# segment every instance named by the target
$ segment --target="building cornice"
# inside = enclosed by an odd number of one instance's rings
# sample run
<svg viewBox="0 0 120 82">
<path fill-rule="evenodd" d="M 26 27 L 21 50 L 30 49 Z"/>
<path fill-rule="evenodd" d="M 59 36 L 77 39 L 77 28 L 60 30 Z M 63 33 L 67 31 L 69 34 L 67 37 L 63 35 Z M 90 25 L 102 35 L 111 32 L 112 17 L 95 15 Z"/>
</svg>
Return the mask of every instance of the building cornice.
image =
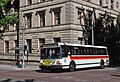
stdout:
<svg viewBox="0 0 120 82">
<path fill-rule="evenodd" d="M 29 6 L 26 5 L 26 6 L 22 6 L 20 7 L 20 12 L 30 11 L 30 10 L 35 10 L 35 9 L 45 8 L 45 7 L 53 6 L 53 5 L 60 5 L 68 2 L 72 2 L 80 5 L 84 7 L 88 7 L 89 9 L 92 9 L 93 7 L 95 7 L 95 10 L 98 10 L 104 12 L 106 11 L 110 13 L 115 15 L 118 15 L 119 14 L 119 11 L 116 10 L 113 10 L 109 8 L 104 8 L 102 6 L 99 5 L 91 2 L 87 2 L 87 1 L 81 1 L 81 2 L 79 2 L 74 0 L 65 0 L 61 2 L 56 2 L 55 4 L 54 1 L 52 1 L 50 2 L 50 1 L 47 1 L 43 3 L 43 2 L 41 3 L 39 2 L 39 3 L 34 3 L 35 4 L 29 5 Z M 88 3 L 88 4 L 85 4 L 85 3 Z M 39 6 L 38 4 L 40 4 Z M 46 3 L 46 4 L 43 4 Z M 48 4 L 47 4 L 48 3 Z M 89 4 L 89 5 L 88 4 Z M 60 6 L 61 7 L 61 6 Z"/>
</svg>

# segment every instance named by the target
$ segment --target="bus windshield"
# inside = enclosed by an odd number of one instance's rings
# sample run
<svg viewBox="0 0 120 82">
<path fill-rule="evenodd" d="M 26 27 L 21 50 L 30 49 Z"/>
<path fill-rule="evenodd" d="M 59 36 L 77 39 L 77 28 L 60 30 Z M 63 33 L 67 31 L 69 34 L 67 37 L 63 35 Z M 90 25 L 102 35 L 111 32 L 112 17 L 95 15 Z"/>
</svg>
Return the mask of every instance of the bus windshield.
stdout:
<svg viewBox="0 0 120 82">
<path fill-rule="evenodd" d="M 41 59 L 60 59 L 61 57 L 60 52 L 60 48 L 58 47 L 54 47 L 56 48 L 45 48 L 41 49 Z"/>
</svg>

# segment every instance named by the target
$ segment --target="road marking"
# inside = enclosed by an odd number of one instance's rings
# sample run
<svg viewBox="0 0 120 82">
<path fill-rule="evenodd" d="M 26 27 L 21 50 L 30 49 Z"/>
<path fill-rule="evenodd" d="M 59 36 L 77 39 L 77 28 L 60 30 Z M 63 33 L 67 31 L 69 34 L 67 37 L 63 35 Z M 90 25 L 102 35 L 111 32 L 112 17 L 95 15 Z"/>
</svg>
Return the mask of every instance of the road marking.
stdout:
<svg viewBox="0 0 120 82">
<path fill-rule="evenodd" d="M 92 82 L 94 81 L 90 81 L 81 79 L 77 79 L 74 81 L 81 82 Z"/>
<path fill-rule="evenodd" d="M 42 82 L 50 82 L 48 81 L 39 81 Z"/>
<path fill-rule="evenodd" d="M 54 77 L 52 78 L 61 79 L 72 79 L 76 77 L 66 76 L 60 76 L 58 77 Z"/>
</svg>

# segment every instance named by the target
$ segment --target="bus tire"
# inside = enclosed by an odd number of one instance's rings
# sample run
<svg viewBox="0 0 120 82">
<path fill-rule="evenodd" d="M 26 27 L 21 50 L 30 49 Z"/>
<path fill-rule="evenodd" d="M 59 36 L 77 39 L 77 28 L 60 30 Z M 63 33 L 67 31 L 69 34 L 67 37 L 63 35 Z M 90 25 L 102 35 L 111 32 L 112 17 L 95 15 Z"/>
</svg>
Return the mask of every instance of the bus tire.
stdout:
<svg viewBox="0 0 120 82">
<path fill-rule="evenodd" d="M 104 61 L 105 60 L 101 60 L 100 67 L 101 69 L 105 68 Z"/>
<path fill-rule="evenodd" d="M 75 63 L 72 61 L 69 66 L 69 71 L 71 72 L 75 71 Z"/>
</svg>

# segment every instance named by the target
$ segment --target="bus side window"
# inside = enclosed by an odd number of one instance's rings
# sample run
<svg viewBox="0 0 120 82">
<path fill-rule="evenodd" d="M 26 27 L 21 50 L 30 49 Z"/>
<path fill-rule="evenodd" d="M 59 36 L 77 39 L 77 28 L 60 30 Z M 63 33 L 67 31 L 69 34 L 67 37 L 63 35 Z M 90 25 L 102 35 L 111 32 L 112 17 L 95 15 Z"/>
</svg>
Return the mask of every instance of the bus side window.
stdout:
<svg viewBox="0 0 120 82">
<path fill-rule="evenodd" d="M 72 46 L 68 46 L 68 55 L 70 55 L 74 54 L 74 48 Z"/>
<path fill-rule="evenodd" d="M 80 53 L 79 49 L 76 49 L 77 56 L 78 55 L 80 55 Z"/>
<path fill-rule="evenodd" d="M 106 55 L 106 53 L 105 49 L 101 50 L 103 51 L 103 55 Z"/>
<path fill-rule="evenodd" d="M 79 47 L 78 51 L 79 49 L 79 55 L 81 55 L 81 49 Z"/>
<path fill-rule="evenodd" d="M 93 48 L 93 54 L 96 55 L 97 53 L 97 52 L 96 48 Z"/>
<path fill-rule="evenodd" d="M 100 52 L 103 56 L 102 50 L 103 49 L 100 49 Z"/>
<path fill-rule="evenodd" d="M 89 54 L 93 54 L 93 49 L 91 47 L 89 52 L 91 53 Z"/>
<path fill-rule="evenodd" d="M 80 52 L 82 56 L 83 55 L 85 54 L 84 49 L 85 48 L 80 48 Z"/>
<path fill-rule="evenodd" d="M 88 48 L 86 48 L 87 52 L 87 55 L 90 55 L 90 49 Z"/>
<path fill-rule="evenodd" d="M 79 54 L 79 50 L 78 47 L 74 47 L 74 54 L 77 55 Z"/>
<path fill-rule="evenodd" d="M 86 51 L 84 47 L 83 50 L 84 56 L 86 53 Z"/>
<path fill-rule="evenodd" d="M 95 52 L 97 56 L 98 54 L 98 49 L 96 47 Z"/>
</svg>

